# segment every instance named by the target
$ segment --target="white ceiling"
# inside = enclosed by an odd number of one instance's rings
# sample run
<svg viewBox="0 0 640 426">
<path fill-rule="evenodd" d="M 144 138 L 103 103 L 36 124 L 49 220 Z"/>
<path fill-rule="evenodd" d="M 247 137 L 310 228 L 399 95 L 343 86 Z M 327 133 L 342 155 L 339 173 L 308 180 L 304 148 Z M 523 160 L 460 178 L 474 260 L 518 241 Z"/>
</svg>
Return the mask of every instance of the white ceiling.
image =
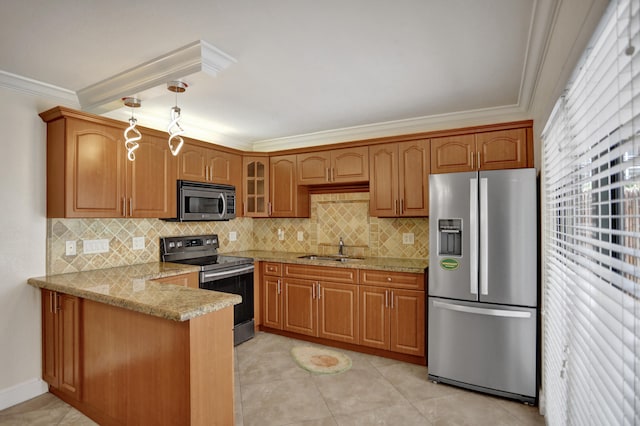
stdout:
<svg viewBox="0 0 640 426">
<path fill-rule="evenodd" d="M 88 1 L 84 0 L 2 0 L 0 22 L 0 69 L 5 87 L 37 85 L 41 92 L 53 91 L 77 108 L 77 92 L 198 40 L 211 44 L 237 60 L 215 76 L 202 72 L 181 76 L 191 87 L 178 97 L 186 135 L 242 149 L 272 149 L 420 131 L 462 124 L 481 124 L 502 120 L 532 118 L 531 106 L 554 36 L 562 0 L 251 0 L 199 0 L 195 1 L 137 0 Z M 163 130 L 176 97 L 163 86 L 128 94 L 142 97 L 142 107 L 134 112 L 140 124 Z M 583 17 L 597 0 L 567 0 L 577 21 Z M 130 115 L 129 108 L 118 108 L 105 115 L 125 121 Z M 583 24 L 577 23 L 569 36 L 572 41 Z"/>
</svg>

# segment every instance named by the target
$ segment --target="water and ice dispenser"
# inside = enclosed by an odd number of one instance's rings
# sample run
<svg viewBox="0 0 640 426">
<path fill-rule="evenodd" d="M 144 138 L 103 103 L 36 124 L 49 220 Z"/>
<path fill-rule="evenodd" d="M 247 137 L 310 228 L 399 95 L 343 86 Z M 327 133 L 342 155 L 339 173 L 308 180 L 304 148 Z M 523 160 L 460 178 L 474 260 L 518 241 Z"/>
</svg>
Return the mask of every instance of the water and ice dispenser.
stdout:
<svg viewBox="0 0 640 426">
<path fill-rule="evenodd" d="M 439 243 L 438 254 L 442 256 L 462 256 L 462 219 L 438 219 L 438 225 Z"/>
</svg>

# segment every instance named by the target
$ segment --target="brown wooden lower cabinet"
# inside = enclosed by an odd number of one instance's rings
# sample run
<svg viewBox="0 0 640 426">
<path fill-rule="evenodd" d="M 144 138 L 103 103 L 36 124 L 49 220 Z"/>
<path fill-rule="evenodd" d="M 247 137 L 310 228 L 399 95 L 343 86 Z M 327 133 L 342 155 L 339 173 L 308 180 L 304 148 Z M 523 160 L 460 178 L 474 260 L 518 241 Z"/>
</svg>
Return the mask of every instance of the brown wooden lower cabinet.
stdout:
<svg viewBox="0 0 640 426">
<path fill-rule="evenodd" d="M 283 330 L 300 334 L 356 344 L 358 343 L 358 306 L 357 285 L 286 278 L 282 279 L 283 287 Z"/>
<path fill-rule="evenodd" d="M 361 344 L 366 346 L 424 357 L 425 351 L 425 293 L 422 291 L 404 290 L 388 288 L 360 286 L 361 321 Z"/>
<path fill-rule="evenodd" d="M 282 307 L 281 284 L 281 279 L 278 277 L 265 276 L 263 280 L 263 287 L 262 291 L 264 300 L 262 309 L 263 315 L 262 320 L 262 324 L 267 327 L 278 329 L 282 329 Z"/>
<path fill-rule="evenodd" d="M 182 322 L 173 321 L 93 301 L 42 289 L 43 333 L 43 377 L 50 385 L 50 391 L 102 425 L 134 424 L 139 425 L 232 425 L 234 420 L 233 311 L 232 306 Z"/>
<path fill-rule="evenodd" d="M 356 344 L 359 342 L 359 329 L 358 324 L 359 320 L 358 309 L 358 286 L 351 284 L 342 284 L 336 283 L 320 282 L 318 285 L 318 337 Z"/>
<path fill-rule="evenodd" d="M 41 293 L 42 299 L 42 325 L 43 379 L 54 389 L 76 400 L 81 398 L 80 359 L 80 322 L 81 299 L 61 293 L 43 289 Z"/>
<path fill-rule="evenodd" d="M 351 349 L 367 347 L 382 351 L 381 355 L 388 353 L 406 354 L 424 361 L 425 352 L 425 307 L 424 274 L 415 274 L 384 271 L 362 270 L 290 264 L 266 263 L 262 269 L 263 316 L 262 323 L 267 330 L 279 330 L 301 336 L 308 336 L 323 341 L 349 344 Z M 322 281 L 321 277 L 335 277 L 343 282 Z"/>
<path fill-rule="evenodd" d="M 283 278 L 283 330 L 289 331 L 304 335 L 317 336 L 317 311 L 316 288 L 316 283 L 312 281 L 288 278 Z"/>
</svg>

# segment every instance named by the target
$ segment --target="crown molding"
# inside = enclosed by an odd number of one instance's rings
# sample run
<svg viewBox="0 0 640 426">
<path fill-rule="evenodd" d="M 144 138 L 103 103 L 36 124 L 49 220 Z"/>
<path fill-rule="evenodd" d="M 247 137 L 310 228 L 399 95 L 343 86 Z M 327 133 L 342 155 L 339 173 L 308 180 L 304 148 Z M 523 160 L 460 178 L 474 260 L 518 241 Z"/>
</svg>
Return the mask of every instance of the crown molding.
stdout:
<svg viewBox="0 0 640 426">
<path fill-rule="evenodd" d="M 74 91 L 62 88 L 22 76 L 0 70 L 0 86 L 15 91 L 25 93 L 32 96 L 44 97 L 48 99 L 55 100 L 71 107 L 79 108 L 79 104 L 78 99 Z"/>
<path fill-rule="evenodd" d="M 172 80 L 177 80 L 201 71 L 213 76 L 237 61 L 232 57 L 203 40 L 198 40 L 173 51 L 77 91 L 78 98 L 83 110 L 97 114 L 103 114 L 118 108 L 122 107 L 121 98 L 158 86 L 163 85 Z"/>
<path fill-rule="evenodd" d="M 297 148 L 303 148 L 315 146 L 383 137 L 417 133 L 461 127 L 465 127 L 505 121 L 517 121 L 529 118 L 527 111 L 518 105 L 511 105 L 499 107 L 489 108 L 427 116 L 344 128 L 259 141 L 253 142 L 253 151 L 266 152 Z"/>
<path fill-rule="evenodd" d="M 562 4 L 562 0 L 535 0 L 529 30 L 527 49 L 525 53 L 525 64 L 523 68 L 518 104 L 527 110 L 531 109 L 535 91 L 538 85 L 542 71 L 545 58 L 555 18 L 557 11 Z"/>
</svg>

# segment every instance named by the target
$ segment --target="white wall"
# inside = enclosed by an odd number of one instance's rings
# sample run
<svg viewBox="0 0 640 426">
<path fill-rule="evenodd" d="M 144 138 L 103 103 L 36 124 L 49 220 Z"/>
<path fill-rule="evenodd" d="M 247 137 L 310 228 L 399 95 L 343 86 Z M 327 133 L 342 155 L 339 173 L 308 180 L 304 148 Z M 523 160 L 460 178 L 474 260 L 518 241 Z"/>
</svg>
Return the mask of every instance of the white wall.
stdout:
<svg viewBox="0 0 640 426">
<path fill-rule="evenodd" d="M 39 292 L 26 283 L 28 277 L 45 275 L 46 229 L 45 209 L 46 179 L 46 127 L 37 114 L 52 105 L 39 101 L 36 97 L 0 88 L 0 410 L 47 391 L 41 379 L 41 348 L 40 299 Z"/>
</svg>

